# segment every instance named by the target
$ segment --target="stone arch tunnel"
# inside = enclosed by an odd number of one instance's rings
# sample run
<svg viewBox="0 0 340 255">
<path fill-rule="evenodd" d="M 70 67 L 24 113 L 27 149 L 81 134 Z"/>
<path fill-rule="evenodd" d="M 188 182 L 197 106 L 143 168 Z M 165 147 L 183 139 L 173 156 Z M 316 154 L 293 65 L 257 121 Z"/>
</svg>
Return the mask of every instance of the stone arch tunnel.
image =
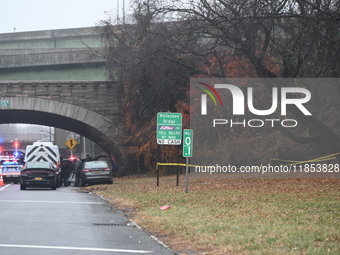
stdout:
<svg viewBox="0 0 340 255">
<path fill-rule="evenodd" d="M 71 131 L 79 134 L 91 140 L 101 147 L 109 156 L 115 171 L 119 175 L 124 172 L 124 157 L 118 145 L 119 139 L 123 135 L 119 130 L 120 117 L 117 96 L 117 85 L 107 82 L 95 83 L 91 82 L 71 83 L 70 82 L 58 83 L 49 82 L 47 83 L 8 83 L 0 82 L 0 98 L 1 102 L 7 102 L 0 107 L 0 123 L 22 123 L 44 125 L 51 126 Z"/>
</svg>

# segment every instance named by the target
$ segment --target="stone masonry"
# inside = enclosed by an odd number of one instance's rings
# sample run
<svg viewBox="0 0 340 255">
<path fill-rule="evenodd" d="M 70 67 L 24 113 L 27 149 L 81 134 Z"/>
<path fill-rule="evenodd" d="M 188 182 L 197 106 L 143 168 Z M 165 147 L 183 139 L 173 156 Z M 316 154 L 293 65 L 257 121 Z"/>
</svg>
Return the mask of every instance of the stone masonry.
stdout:
<svg viewBox="0 0 340 255">
<path fill-rule="evenodd" d="M 20 82 L 0 82 L 0 100 L 9 101 L 9 106 L 0 106 L 0 117 L 3 123 L 26 123 L 47 125 L 72 131 L 82 135 L 93 141 L 103 148 L 110 157 L 117 170 L 121 172 L 124 164 L 121 152 L 118 146 L 119 139 L 122 135 L 120 129 L 119 92 L 118 85 L 111 82 L 47 82 L 42 83 Z"/>
</svg>

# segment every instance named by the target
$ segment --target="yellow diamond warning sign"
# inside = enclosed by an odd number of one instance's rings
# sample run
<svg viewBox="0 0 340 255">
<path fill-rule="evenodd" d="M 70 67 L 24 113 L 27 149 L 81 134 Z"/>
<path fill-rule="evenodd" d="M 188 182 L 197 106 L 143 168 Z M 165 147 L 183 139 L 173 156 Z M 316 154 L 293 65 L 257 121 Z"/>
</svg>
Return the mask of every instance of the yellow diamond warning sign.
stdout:
<svg viewBox="0 0 340 255">
<path fill-rule="evenodd" d="M 67 146 L 71 149 L 73 149 L 77 144 L 76 140 L 72 139 L 74 138 L 69 138 L 66 143 Z"/>
</svg>

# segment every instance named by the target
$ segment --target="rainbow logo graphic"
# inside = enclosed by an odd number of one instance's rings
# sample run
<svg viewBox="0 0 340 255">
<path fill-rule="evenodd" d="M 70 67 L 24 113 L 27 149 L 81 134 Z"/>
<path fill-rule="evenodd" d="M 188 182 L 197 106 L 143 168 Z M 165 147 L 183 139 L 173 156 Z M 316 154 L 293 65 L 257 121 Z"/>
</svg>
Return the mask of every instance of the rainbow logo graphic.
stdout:
<svg viewBox="0 0 340 255">
<path fill-rule="evenodd" d="M 220 96 L 216 90 L 211 86 L 207 84 L 200 82 L 196 82 L 198 83 L 206 87 L 207 88 L 198 87 L 198 88 L 206 93 L 201 95 L 201 113 L 202 115 L 206 115 L 207 113 L 207 95 L 209 95 L 213 101 L 216 106 L 217 106 L 217 101 L 218 100 L 220 105 L 222 105 L 222 101 Z M 217 100 L 215 99 L 217 98 Z"/>
</svg>

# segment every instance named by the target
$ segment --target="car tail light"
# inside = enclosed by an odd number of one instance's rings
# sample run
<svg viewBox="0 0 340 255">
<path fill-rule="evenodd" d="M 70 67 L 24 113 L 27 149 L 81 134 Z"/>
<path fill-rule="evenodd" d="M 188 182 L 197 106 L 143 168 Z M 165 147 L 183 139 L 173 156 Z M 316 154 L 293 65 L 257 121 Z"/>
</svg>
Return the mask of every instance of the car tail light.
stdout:
<svg viewBox="0 0 340 255">
<path fill-rule="evenodd" d="M 89 169 L 83 169 L 82 172 L 91 172 L 91 170 Z"/>
<path fill-rule="evenodd" d="M 111 171 L 111 169 L 110 168 L 107 168 L 103 169 L 103 171 Z"/>
</svg>

